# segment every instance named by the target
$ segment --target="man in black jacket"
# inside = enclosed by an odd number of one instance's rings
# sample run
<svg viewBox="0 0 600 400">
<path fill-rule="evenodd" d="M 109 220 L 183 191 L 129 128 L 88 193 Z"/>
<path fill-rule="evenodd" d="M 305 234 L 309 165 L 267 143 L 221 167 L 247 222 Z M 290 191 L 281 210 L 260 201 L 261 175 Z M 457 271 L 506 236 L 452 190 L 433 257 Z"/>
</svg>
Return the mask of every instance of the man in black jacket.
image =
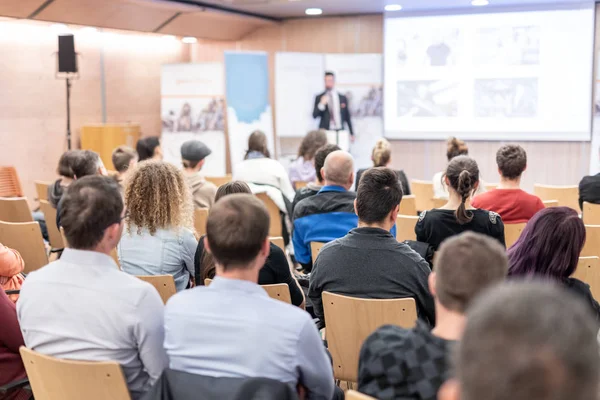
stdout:
<svg viewBox="0 0 600 400">
<path fill-rule="evenodd" d="M 314 104 L 313 114 L 313 118 L 320 118 L 319 128 L 321 129 L 337 131 L 345 129 L 344 126 L 345 123 L 350 134 L 350 140 L 354 142 L 354 135 L 350 115 L 349 105 L 347 97 L 341 94 L 335 90 L 335 76 L 333 72 L 325 72 L 325 85 L 326 91 L 316 96 Z"/>
</svg>

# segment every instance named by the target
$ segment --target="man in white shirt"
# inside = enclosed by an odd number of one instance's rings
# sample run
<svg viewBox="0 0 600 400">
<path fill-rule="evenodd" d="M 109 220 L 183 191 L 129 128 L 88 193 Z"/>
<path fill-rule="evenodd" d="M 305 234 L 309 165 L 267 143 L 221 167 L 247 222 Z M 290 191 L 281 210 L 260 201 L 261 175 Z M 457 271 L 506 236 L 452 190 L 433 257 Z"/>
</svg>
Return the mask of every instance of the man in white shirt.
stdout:
<svg viewBox="0 0 600 400">
<path fill-rule="evenodd" d="M 320 118 L 319 127 L 321 129 L 336 131 L 344 130 L 344 124 L 346 124 L 350 135 L 350 140 L 354 142 L 354 134 L 350 116 L 349 103 L 347 97 L 341 94 L 335 90 L 335 77 L 334 73 L 329 71 L 325 73 L 325 85 L 326 91 L 316 96 L 313 111 L 313 118 Z"/>
<path fill-rule="evenodd" d="M 212 208 L 207 223 L 207 234 L 205 238 L 205 248 L 215 259 L 217 275 L 210 286 L 196 288 L 179 293 L 169 300 L 165 313 L 165 345 L 171 369 L 200 375 L 216 377 L 265 377 L 286 383 L 295 389 L 299 385 L 307 390 L 309 399 L 331 400 L 334 392 L 334 384 L 332 367 L 318 332 L 309 314 L 294 306 L 269 298 L 267 294 L 257 283 L 259 272 L 269 254 L 269 215 L 263 203 L 251 194 L 233 194 L 219 200 Z"/>
<path fill-rule="evenodd" d="M 61 202 L 61 223 L 70 248 L 65 249 L 60 259 L 28 275 L 21 290 L 17 311 L 26 346 L 35 351 L 54 357 L 74 360 L 97 361 L 116 361 L 121 365 L 133 399 L 139 398 L 158 378 L 168 363 L 163 346 L 164 334 L 163 325 L 164 307 L 159 295 L 151 285 L 120 271 L 110 255 L 121 237 L 125 210 L 119 184 L 113 179 L 101 176 L 87 176 L 73 182 L 66 191 Z"/>
</svg>

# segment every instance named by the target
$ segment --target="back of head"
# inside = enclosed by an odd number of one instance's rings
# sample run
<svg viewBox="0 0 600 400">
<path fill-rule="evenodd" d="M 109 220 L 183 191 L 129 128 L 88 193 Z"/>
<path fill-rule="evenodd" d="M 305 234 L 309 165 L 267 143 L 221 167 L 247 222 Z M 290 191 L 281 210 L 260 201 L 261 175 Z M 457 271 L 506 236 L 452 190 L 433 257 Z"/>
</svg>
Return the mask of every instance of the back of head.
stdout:
<svg viewBox="0 0 600 400">
<path fill-rule="evenodd" d="M 300 145 L 298 153 L 298 157 L 303 157 L 304 160 L 313 160 L 318 149 L 322 147 L 327 144 L 327 137 L 325 132 L 321 130 L 316 130 L 310 132 L 305 136 Z"/>
<path fill-rule="evenodd" d="M 324 166 L 325 160 L 329 154 L 335 151 L 341 150 L 339 146 L 331 144 L 326 144 L 316 151 L 314 162 L 317 180 L 320 182 L 323 182 L 323 177 L 321 171 Z"/>
<path fill-rule="evenodd" d="M 87 176 L 94 175 L 98 174 L 98 170 L 102 167 L 102 162 L 98 154 L 90 150 L 77 150 L 77 154 L 74 155 L 73 162 L 71 167 L 74 175 L 77 179 Z"/>
<path fill-rule="evenodd" d="M 387 140 L 382 138 L 377 141 L 375 146 L 372 152 L 372 159 L 374 167 L 385 167 L 389 163 L 391 156 L 391 145 Z"/>
<path fill-rule="evenodd" d="M 139 232 L 145 228 L 153 235 L 158 229 L 175 229 L 183 227 L 193 229 L 193 208 L 190 191 L 181 171 L 172 164 L 160 161 L 148 160 L 139 164 L 130 177 L 125 196 L 129 214 L 128 221 L 130 232 L 132 226 L 137 227 Z"/>
<path fill-rule="evenodd" d="M 569 277 L 575 272 L 580 254 L 586 241 L 586 233 L 585 226 L 575 210 L 567 207 L 551 207 L 539 211 L 528 223 L 517 241 L 508 251 L 510 266 L 509 275 L 522 276 L 542 276 L 561 281 Z"/>
<path fill-rule="evenodd" d="M 435 287 L 438 301 L 447 309 L 455 312 L 464 313 L 474 298 L 485 289 L 504 280 L 507 274 L 508 262 L 505 249 L 495 240 L 484 235 L 471 232 L 451 237 L 443 242 L 437 254 L 435 267 L 436 279 Z"/>
<path fill-rule="evenodd" d="M 211 253 L 217 263 L 226 270 L 230 268 L 243 268 L 257 257 L 269 233 L 270 218 L 267 210 L 262 201 L 250 194 L 233 194 L 220 199 L 212 208 L 207 221 L 207 239 Z"/>
<path fill-rule="evenodd" d="M 147 137 L 139 139 L 136 146 L 136 150 L 139 157 L 139 161 L 142 161 L 153 158 L 156 148 L 160 146 L 160 141 L 158 137 L 151 136 L 153 137 Z"/>
<path fill-rule="evenodd" d="M 455 157 L 462 155 L 468 155 L 468 147 L 464 141 L 460 140 L 455 137 L 450 137 L 447 142 L 447 158 L 449 162 Z"/>
<path fill-rule="evenodd" d="M 246 153 L 245 159 L 247 159 L 249 154 L 252 152 L 257 152 L 262 154 L 265 158 L 270 158 L 270 153 L 268 149 L 268 141 L 266 135 L 261 131 L 257 130 L 250 135 L 248 139 L 248 149 Z"/>
<path fill-rule="evenodd" d="M 223 184 L 217 190 L 215 197 L 215 202 L 219 201 L 219 200 L 225 196 L 233 194 L 241 194 L 245 193 L 248 194 L 252 194 L 251 190 L 247 183 L 242 181 L 234 181 Z"/>
<path fill-rule="evenodd" d="M 356 207 L 356 211 L 361 222 L 370 224 L 382 222 L 401 202 L 403 193 L 401 185 L 398 180 L 398 176 L 392 169 L 382 167 L 368 169 L 362 176 L 357 190 Z"/>
<path fill-rule="evenodd" d="M 79 150 L 69 150 L 64 153 L 60 157 L 58 165 L 57 172 L 60 176 L 73 179 L 75 176 L 73 170 L 73 166 L 80 152 Z"/>
<path fill-rule="evenodd" d="M 97 175 L 93 175 L 78 179 L 68 187 L 63 196 L 61 201 L 60 216 L 61 224 L 70 247 L 77 249 L 88 250 L 93 249 L 101 242 L 106 228 L 113 224 L 121 222 L 121 216 L 124 206 L 120 185 L 112 178 Z"/>
<path fill-rule="evenodd" d="M 471 221 L 473 217 L 471 213 L 466 210 L 466 200 L 472 195 L 479 180 L 479 169 L 475 160 L 467 156 L 457 156 L 449 162 L 445 175 L 449 182 L 450 187 L 456 191 L 462 200 L 461 204 L 455 213 L 457 220 L 460 224 L 465 224 Z"/>
<path fill-rule="evenodd" d="M 124 173 L 128 170 L 132 160 L 136 160 L 138 157 L 137 152 L 132 148 L 128 146 L 119 146 L 113 151 L 112 155 L 112 159 L 113 165 L 116 171 L 120 173 Z"/>
<path fill-rule="evenodd" d="M 502 176 L 507 179 L 512 180 L 520 177 L 526 168 L 527 164 L 527 155 L 524 149 L 518 145 L 510 144 L 502 146 L 497 152 L 496 157 L 497 164 Z"/>
<path fill-rule="evenodd" d="M 588 400 L 597 398 L 600 369 L 600 360 L 596 336 L 598 329 L 593 316 L 585 303 L 557 286 L 536 282 L 504 284 L 489 291 L 477 299 L 467 313 L 467 322 L 463 337 L 455 352 L 456 375 L 460 385 L 460 400 L 530 400 L 534 399 L 553 400 Z"/>
<path fill-rule="evenodd" d="M 347 186 L 353 184 L 352 179 L 354 171 L 354 164 L 353 157 L 347 152 L 340 150 L 331 153 L 326 157 L 323 169 L 324 171 L 324 178 L 327 184 L 332 185 Z"/>
</svg>

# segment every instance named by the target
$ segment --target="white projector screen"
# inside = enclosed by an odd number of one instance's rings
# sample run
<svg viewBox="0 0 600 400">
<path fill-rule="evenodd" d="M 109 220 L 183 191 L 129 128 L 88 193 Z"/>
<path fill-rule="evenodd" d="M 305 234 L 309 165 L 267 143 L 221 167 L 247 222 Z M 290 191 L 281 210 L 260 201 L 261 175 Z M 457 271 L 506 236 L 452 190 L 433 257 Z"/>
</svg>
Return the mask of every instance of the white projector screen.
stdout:
<svg viewBox="0 0 600 400">
<path fill-rule="evenodd" d="M 589 141 L 591 132 L 594 28 L 594 7 L 590 4 L 577 7 L 538 11 L 517 11 L 479 14 L 386 18 L 385 25 L 384 129 L 386 137 L 394 139 L 446 139 L 449 134 L 472 140 L 524 140 Z"/>
</svg>

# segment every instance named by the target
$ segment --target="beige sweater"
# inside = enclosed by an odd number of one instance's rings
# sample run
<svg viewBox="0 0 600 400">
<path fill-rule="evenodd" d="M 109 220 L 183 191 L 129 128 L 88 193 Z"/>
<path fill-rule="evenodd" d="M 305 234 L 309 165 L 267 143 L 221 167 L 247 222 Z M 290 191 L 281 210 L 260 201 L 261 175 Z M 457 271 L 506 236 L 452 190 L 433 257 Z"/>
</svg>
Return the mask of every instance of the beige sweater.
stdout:
<svg viewBox="0 0 600 400">
<path fill-rule="evenodd" d="M 192 193 L 195 208 L 211 208 L 214 203 L 217 187 L 211 182 L 206 181 L 200 174 L 196 173 L 192 174 L 185 172 L 184 175 Z"/>
</svg>

